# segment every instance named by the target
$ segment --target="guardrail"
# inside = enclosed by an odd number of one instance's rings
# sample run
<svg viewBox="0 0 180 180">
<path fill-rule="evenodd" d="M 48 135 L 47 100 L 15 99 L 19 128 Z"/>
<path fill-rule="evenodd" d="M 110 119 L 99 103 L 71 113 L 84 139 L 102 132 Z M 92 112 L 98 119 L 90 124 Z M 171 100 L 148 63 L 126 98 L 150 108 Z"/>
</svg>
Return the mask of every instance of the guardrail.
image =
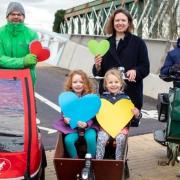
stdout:
<svg viewBox="0 0 180 180">
<path fill-rule="evenodd" d="M 46 62 L 52 65 L 58 66 L 59 60 L 61 59 L 62 51 L 65 45 L 69 40 L 70 35 L 64 35 L 53 32 L 51 32 L 43 30 L 37 29 L 33 29 L 38 32 L 40 40 L 44 47 L 48 47 L 49 48 L 51 53 L 50 58 Z"/>
</svg>

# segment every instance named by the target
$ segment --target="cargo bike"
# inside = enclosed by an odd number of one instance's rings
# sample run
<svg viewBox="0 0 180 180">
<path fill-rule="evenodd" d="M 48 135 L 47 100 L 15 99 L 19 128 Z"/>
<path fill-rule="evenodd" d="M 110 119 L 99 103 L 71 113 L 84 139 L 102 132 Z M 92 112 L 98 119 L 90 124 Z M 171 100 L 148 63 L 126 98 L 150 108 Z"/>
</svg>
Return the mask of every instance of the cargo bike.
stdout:
<svg viewBox="0 0 180 180">
<path fill-rule="evenodd" d="M 75 159 L 69 158 L 64 145 L 63 134 L 59 133 L 58 132 L 57 142 L 55 148 L 54 161 L 54 165 L 57 177 L 58 180 L 69 180 L 73 179 L 90 180 L 120 180 L 124 179 L 129 176 L 129 170 L 127 164 L 128 137 L 126 139 L 126 143 L 124 151 L 124 156 L 123 160 L 115 160 L 115 149 L 116 147 L 115 140 L 111 137 L 106 146 L 105 155 L 104 159 L 100 160 L 92 159 L 90 154 L 86 154 L 86 147 L 81 130 L 77 132 L 79 132 L 79 138 L 77 142 L 76 141 L 76 145 L 78 152 L 79 159 Z M 96 85 L 96 91 L 99 87 L 98 84 L 100 83 L 98 82 L 104 78 L 100 77 L 93 77 L 94 80 Z"/>
<path fill-rule="evenodd" d="M 173 81 L 173 85 L 174 86 L 169 89 L 169 93 L 159 93 L 158 96 L 157 108 L 158 112 L 158 120 L 161 122 L 166 123 L 165 129 L 159 129 L 154 132 L 154 140 L 167 148 L 167 157 L 168 159 L 167 164 L 175 165 L 175 162 L 178 162 L 178 157 L 180 154 L 180 85 L 180 68 L 172 68 L 171 72 L 169 76 L 160 75 L 161 79 L 167 82 Z"/>
<path fill-rule="evenodd" d="M 36 123 L 36 111 L 34 94 L 34 90 L 29 69 L 20 70 L 16 70 L 0 69 L 0 94 L 1 98 L 0 105 L 0 122 L 1 126 L 0 131 L 0 179 L 7 180 L 45 180 L 45 168 L 43 165 L 43 160 L 42 158 L 44 151 L 41 141 L 41 137 L 38 131 Z"/>
</svg>

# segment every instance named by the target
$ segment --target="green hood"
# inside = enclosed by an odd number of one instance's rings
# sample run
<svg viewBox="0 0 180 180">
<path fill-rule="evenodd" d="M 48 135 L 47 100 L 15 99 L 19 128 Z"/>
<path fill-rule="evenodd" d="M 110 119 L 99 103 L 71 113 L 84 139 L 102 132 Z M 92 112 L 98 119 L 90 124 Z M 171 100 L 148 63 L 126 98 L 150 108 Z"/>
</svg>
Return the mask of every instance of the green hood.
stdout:
<svg viewBox="0 0 180 180">
<path fill-rule="evenodd" d="M 25 27 L 24 23 L 16 23 L 8 22 L 6 26 L 6 27 L 9 32 L 10 33 L 14 36 L 17 36 L 19 32 L 23 31 Z"/>
</svg>

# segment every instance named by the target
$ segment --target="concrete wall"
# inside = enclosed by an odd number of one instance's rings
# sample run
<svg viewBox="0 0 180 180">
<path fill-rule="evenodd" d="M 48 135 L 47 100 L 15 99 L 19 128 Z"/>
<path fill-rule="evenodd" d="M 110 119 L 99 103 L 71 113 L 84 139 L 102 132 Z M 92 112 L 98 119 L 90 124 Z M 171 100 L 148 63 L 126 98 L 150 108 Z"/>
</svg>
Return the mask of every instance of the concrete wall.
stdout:
<svg viewBox="0 0 180 180">
<path fill-rule="evenodd" d="M 168 50 L 172 48 L 174 42 L 159 40 L 145 40 L 148 50 L 150 62 L 150 69 L 151 73 L 148 77 L 144 79 L 144 94 L 153 98 L 157 98 L 157 94 L 160 92 L 167 92 L 172 83 L 168 83 L 163 81 L 158 77 L 159 73 L 159 70 L 162 65 L 164 61 L 164 59 Z M 66 43 L 62 52 L 61 57 L 59 60 L 58 66 L 68 69 L 72 70 L 77 69 L 82 69 L 88 73 L 90 75 L 92 75 L 92 67 L 94 63 L 94 57 L 89 51 L 87 47 L 87 43 L 89 39 L 95 39 L 99 40 L 105 37 L 93 36 L 71 36 L 69 41 Z"/>
<path fill-rule="evenodd" d="M 89 51 L 87 47 L 80 45 L 72 41 L 68 41 L 70 42 L 67 42 L 64 49 L 63 50 L 63 54 L 62 52 L 61 58 L 58 65 L 63 68 L 69 69 L 71 70 L 78 69 L 82 69 L 90 75 L 92 75 L 91 71 L 94 63 L 94 57 Z"/>
</svg>

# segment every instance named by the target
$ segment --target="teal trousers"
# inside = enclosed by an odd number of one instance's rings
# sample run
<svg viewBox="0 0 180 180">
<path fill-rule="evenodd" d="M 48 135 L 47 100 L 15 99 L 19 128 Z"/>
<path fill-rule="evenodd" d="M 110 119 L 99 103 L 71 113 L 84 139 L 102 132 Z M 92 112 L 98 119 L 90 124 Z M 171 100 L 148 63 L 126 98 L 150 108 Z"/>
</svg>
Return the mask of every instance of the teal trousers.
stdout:
<svg viewBox="0 0 180 180">
<path fill-rule="evenodd" d="M 68 153 L 71 158 L 75 158 L 79 155 L 77 155 L 77 151 L 75 145 L 75 143 L 78 139 L 78 134 L 76 131 L 75 133 L 71 133 L 66 135 L 64 139 L 65 146 Z M 85 139 L 87 144 L 87 153 L 91 153 L 92 157 L 95 157 L 96 151 L 96 130 L 91 128 L 90 128 L 86 130 L 84 136 Z"/>
</svg>

